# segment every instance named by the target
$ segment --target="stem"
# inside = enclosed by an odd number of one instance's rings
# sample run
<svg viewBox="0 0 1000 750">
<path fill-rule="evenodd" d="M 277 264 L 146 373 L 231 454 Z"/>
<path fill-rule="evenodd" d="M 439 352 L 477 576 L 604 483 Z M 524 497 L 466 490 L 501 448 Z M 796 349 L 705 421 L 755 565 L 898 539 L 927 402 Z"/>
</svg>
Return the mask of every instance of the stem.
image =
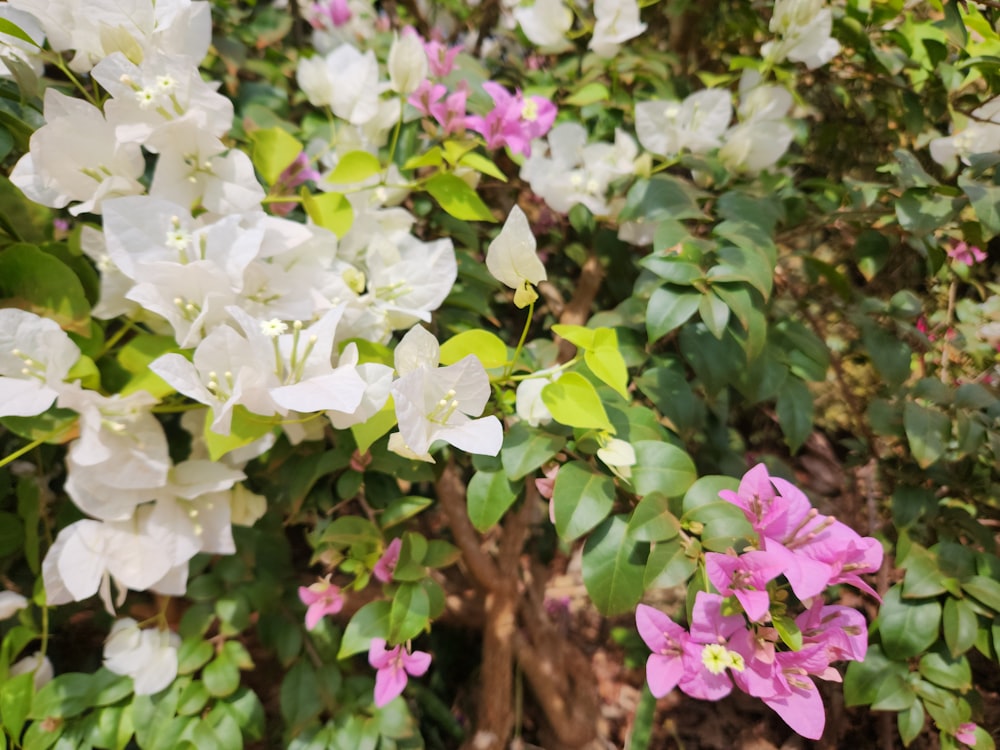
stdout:
<svg viewBox="0 0 1000 750">
<path fill-rule="evenodd" d="M 529 305 L 527 318 L 514 354 L 504 373 L 504 379 L 509 378 L 516 364 L 525 343 L 533 317 L 534 309 L 534 300 Z"/>
<path fill-rule="evenodd" d="M 952 323 L 953 319 L 957 293 L 957 281 L 953 279 L 949 288 L 947 314 L 944 323 L 944 332 L 942 344 L 941 359 L 940 366 L 942 383 L 949 384 L 948 362 L 949 360 L 949 353 L 948 332 Z"/>
<path fill-rule="evenodd" d="M 579 362 L 579 356 L 575 356 L 571 360 L 548 369 L 544 372 L 535 372 L 522 375 L 512 375 L 501 379 L 506 382 L 520 382 L 526 380 L 542 378 L 548 378 L 553 374 L 567 369 Z"/>
<path fill-rule="evenodd" d="M 68 67 L 60 54 L 54 56 L 53 62 L 56 66 L 67 78 L 82 94 L 87 101 L 94 106 L 100 109 L 101 104 L 98 100 L 80 81 L 76 76 Z"/>
<path fill-rule="evenodd" d="M 405 105 L 406 104 L 401 95 L 400 100 L 401 107 L 399 117 L 395 125 L 390 145 L 388 158 L 385 175 L 387 178 L 389 166 L 393 163 L 403 121 Z"/>
<path fill-rule="evenodd" d="M 48 439 L 62 432 L 62 430 L 56 430 L 26 445 L 5 457 L 0 460 L 0 468 L 10 463 L 41 445 Z"/>
<path fill-rule="evenodd" d="M 105 343 L 98 357 L 98 359 L 108 353 L 121 339 L 129 331 L 134 327 L 135 323 L 130 320 L 110 338 Z"/>
</svg>

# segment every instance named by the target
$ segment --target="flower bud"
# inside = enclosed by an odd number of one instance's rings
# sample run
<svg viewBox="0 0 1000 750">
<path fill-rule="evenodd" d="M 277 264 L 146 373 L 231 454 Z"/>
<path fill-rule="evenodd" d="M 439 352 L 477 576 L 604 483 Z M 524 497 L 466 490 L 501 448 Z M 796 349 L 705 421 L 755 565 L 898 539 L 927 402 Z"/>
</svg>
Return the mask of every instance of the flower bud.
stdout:
<svg viewBox="0 0 1000 750">
<path fill-rule="evenodd" d="M 427 76 L 428 66 L 427 56 L 420 38 L 414 33 L 404 33 L 402 37 L 395 38 L 390 50 L 388 60 L 388 68 L 393 90 L 405 96 L 413 93 Z"/>
</svg>

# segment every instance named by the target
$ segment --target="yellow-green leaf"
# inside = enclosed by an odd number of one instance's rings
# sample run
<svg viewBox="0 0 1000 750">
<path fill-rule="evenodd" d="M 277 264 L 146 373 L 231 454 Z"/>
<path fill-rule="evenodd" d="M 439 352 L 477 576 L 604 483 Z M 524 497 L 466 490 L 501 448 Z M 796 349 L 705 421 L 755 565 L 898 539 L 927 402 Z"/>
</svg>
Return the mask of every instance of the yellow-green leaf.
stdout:
<svg viewBox="0 0 1000 750">
<path fill-rule="evenodd" d="M 275 427 L 275 423 L 273 419 L 251 413 L 241 406 L 236 406 L 233 411 L 230 433 L 226 435 L 221 435 L 212 431 L 211 425 L 215 418 L 210 408 L 207 413 L 204 433 L 205 441 L 211 460 L 216 461 L 231 451 L 249 444 L 262 437 Z"/>
<path fill-rule="evenodd" d="M 566 373 L 557 381 L 546 386 L 542 391 L 542 400 L 555 420 L 565 425 L 585 429 L 596 429 L 614 433 L 615 431 L 609 420 L 599 395 L 591 382 L 578 373 Z"/>
<path fill-rule="evenodd" d="M 353 209 L 345 196 L 339 193 L 332 192 L 312 194 L 307 190 L 303 189 L 301 193 L 304 208 L 311 219 L 317 224 L 335 233 L 339 238 L 343 237 L 352 225 L 354 216 Z"/>
<path fill-rule="evenodd" d="M 271 127 L 250 132 L 249 136 L 253 145 L 252 150 L 252 160 L 255 167 L 269 186 L 275 184 L 284 170 L 289 167 L 302 151 L 304 147 L 296 138 L 280 127 Z"/>
<path fill-rule="evenodd" d="M 327 182 L 335 184 L 347 184 L 361 182 L 380 172 L 382 168 L 380 161 L 377 157 L 365 151 L 351 151 L 341 157 L 333 171 L 327 178 Z"/>
<path fill-rule="evenodd" d="M 460 178 L 452 174 L 439 173 L 430 178 L 425 184 L 425 188 L 447 213 L 456 218 L 469 221 L 477 221 L 496 222 L 495 218 L 485 203 L 481 200 L 476 191 Z"/>
<path fill-rule="evenodd" d="M 474 354 L 487 369 L 502 367 L 508 362 L 507 348 L 504 342 L 497 336 L 487 331 L 477 329 L 463 332 L 451 338 L 440 346 L 440 362 L 444 365 L 454 364 L 470 354 Z"/>
<path fill-rule="evenodd" d="M 593 347 L 586 350 L 584 356 L 586 364 L 600 380 L 616 390 L 624 398 L 628 398 L 627 386 L 628 380 L 627 366 L 619 348 L 616 330 L 609 328 L 599 328 L 594 331 Z"/>
</svg>

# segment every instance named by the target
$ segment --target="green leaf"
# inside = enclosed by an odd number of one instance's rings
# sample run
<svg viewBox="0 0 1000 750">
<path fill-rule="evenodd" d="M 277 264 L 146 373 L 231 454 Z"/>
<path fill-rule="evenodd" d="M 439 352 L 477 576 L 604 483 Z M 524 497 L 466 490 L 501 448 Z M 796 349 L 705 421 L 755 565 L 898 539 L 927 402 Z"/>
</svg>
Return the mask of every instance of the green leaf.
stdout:
<svg viewBox="0 0 1000 750">
<path fill-rule="evenodd" d="M 679 327 L 689 319 L 699 307 L 701 301 L 702 293 L 683 287 L 677 287 L 673 285 L 666 285 L 653 291 L 650 297 L 646 312 L 646 320 L 647 332 L 650 342 L 655 342 L 668 333 Z"/>
<path fill-rule="evenodd" d="M 961 209 L 964 201 L 938 193 L 931 189 L 911 188 L 894 201 L 897 219 L 904 229 L 919 237 L 933 232 L 952 221 Z"/>
<path fill-rule="evenodd" d="M 446 173 L 438 173 L 426 181 L 424 187 L 448 214 L 458 219 L 469 221 L 476 221 L 497 222 L 492 213 L 473 188 L 460 178 L 452 174 Z"/>
<path fill-rule="evenodd" d="M 215 697 L 225 697 L 235 692 L 239 686 L 240 682 L 239 668 L 232 660 L 227 652 L 223 650 L 217 654 L 215 659 L 206 665 L 202 671 L 202 679 L 208 692 Z"/>
<path fill-rule="evenodd" d="M 972 671 L 968 660 L 965 656 L 953 657 L 938 650 L 924 654 L 919 660 L 919 673 L 930 682 L 943 688 L 963 693 L 969 690 L 972 686 Z"/>
<path fill-rule="evenodd" d="M 611 433 L 615 431 L 608 418 L 600 397 L 592 383 L 583 376 L 577 373 L 570 372 L 565 374 L 557 381 L 546 385 L 542 391 L 542 400 L 556 421 L 572 427 L 603 430 Z"/>
<path fill-rule="evenodd" d="M 283 171 L 290 166 L 303 150 L 302 144 L 293 136 L 281 127 L 270 127 L 272 128 L 254 130 L 248 133 L 252 146 L 252 159 L 254 166 L 268 185 L 276 185 Z"/>
<path fill-rule="evenodd" d="M 358 544 L 375 546 L 382 543 L 382 535 L 378 528 L 369 520 L 358 516 L 345 515 L 337 518 L 324 529 L 319 538 L 320 543 L 329 544 L 340 547 L 346 547 Z"/>
<path fill-rule="evenodd" d="M 319 685 L 314 668 L 305 661 L 299 661 L 288 672 L 282 681 L 280 691 L 280 703 L 282 716 L 286 723 L 288 732 L 293 735 L 299 733 L 318 716 L 323 709 L 320 697 Z"/>
<path fill-rule="evenodd" d="M 199 681 L 192 681 L 184 688 L 179 697 L 177 711 L 179 715 L 186 715 L 191 716 L 200 714 L 207 704 L 210 696 L 208 691 L 203 682 Z"/>
<path fill-rule="evenodd" d="M 931 646 L 939 637 L 942 609 L 940 604 L 937 600 L 916 602 L 902 598 L 902 589 L 898 585 L 892 587 L 884 597 L 877 621 L 883 647 L 887 655 L 895 659 L 904 659 L 916 656 Z"/>
<path fill-rule="evenodd" d="M 909 548 L 905 558 L 899 564 L 906 572 L 903 583 L 902 596 L 907 599 L 932 597 L 944 593 L 946 589 L 941 580 L 945 577 L 938 564 L 936 556 L 921 546 L 915 543 Z"/>
<path fill-rule="evenodd" d="M 950 597 L 945 600 L 943 610 L 942 623 L 945 642 L 952 656 L 958 656 L 966 652 L 975 644 L 978 633 L 978 616 L 970 603 L 965 600 Z"/>
<path fill-rule="evenodd" d="M 906 688 L 906 676 L 909 671 L 907 664 L 893 661 L 887 658 L 878 644 L 873 644 L 868 648 L 864 662 L 853 661 L 849 663 L 844 680 L 844 693 L 845 703 L 848 707 L 873 704 L 884 682 L 892 682 L 889 691 Z"/>
<path fill-rule="evenodd" d="M 683 450 L 671 444 L 655 441 L 638 441 L 632 446 L 635 450 L 637 462 L 632 468 L 631 482 L 637 495 L 643 496 L 653 493 L 660 493 L 668 497 L 678 497 L 687 492 L 697 478 L 696 468 L 690 456 Z"/>
<path fill-rule="evenodd" d="M 785 614 L 772 614 L 772 622 L 782 642 L 794 651 L 801 650 L 803 643 L 803 637 L 801 632 L 793 618 Z"/>
<path fill-rule="evenodd" d="M 911 372 L 912 349 L 900 338 L 892 335 L 870 321 L 865 321 L 861 327 L 863 347 L 865 351 L 871 359 L 874 366 L 890 386 L 899 386 L 909 379 Z"/>
<path fill-rule="evenodd" d="M 178 651 L 178 674 L 183 675 L 190 674 L 202 668 L 212 657 L 214 650 L 211 643 L 203 640 L 199 637 L 185 638 Z"/>
<path fill-rule="evenodd" d="M 117 358 L 119 364 L 133 376 L 123 385 L 120 392 L 124 395 L 143 390 L 158 398 L 162 398 L 174 392 L 174 388 L 149 369 L 150 363 L 164 354 L 180 352 L 173 336 L 163 336 L 141 333 L 132 338 L 118 351 Z"/>
<path fill-rule="evenodd" d="M 740 247 L 733 245 L 724 245 L 718 252 L 720 263 L 708 270 L 707 277 L 708 281 L 713 284 L 724 282 L 744 282 L 758 290 L 765 300 L 769 299 L 773 286 L 773 265 L 766 253 L 755 247 Z"/>
<path fill-rule="evenodd" d="M 628 538 L 628 524 L 623 516 L 613 516 L 604 521 L 588 538 L 583 551 L 582 572 L 585 585 L 591 599 L 602 614 L 609 616 L 632 610 L 641 598 L 644 590 L 643 577 L 645 566 L 638 549 Z"/>
<path fill-rule="evenodd" d="M 411 170 L 423 167 L 441 167 L 444 163 L 443 153 L 440 147 L 435 146 L 427 151 L 412 157 L 405 162 L 402 167 L 403 170 Z"/>
<path fill-rule="evenodd" d="M 393 571 L 393 579 L 397 581 L 418 581 L 426 577 L 426 567 L 423 561 L 427 551 L 428 545 L 426 538 L 417 531 L 406 531 L 402 538 L 399 559 Z"/>
<path fill-rule="evenodd" d="M 501 461 L 508 480 L 515 481 L 530 474 L 552 459 L 566 445 L 566 438 L 540 429 L 531 427 L 523 422 L 519 422 L 506 432 L 501 453 Z"/>
<path fill-rule="evenodd" d="M 503 471 L 492 472 L 478 471 L 470 480 L 467 491 L 468 513 L 471 522 L 478 531 L 485 532 L 499 522 L 502 517 L 518 498 L 519 490 L 508 479 Z"/>
<path fill-rule="evenodd" d="M 70 718 L 78 715 L 93 705 L 90 693 L 93 682 L 93 675 L 80 673 L 67 673 L 55 677 L 37 692 L 31 705 L 30 718 L 41 720 L 51 717 L 60 718 Z"/>
<path fill-rule="evenodd" d="M 40 47 L 40 43 L 33 39 L 23 30 L 17 25 L 6 18 L 0 18 L 0 34 L 4 34 L 18 39 L 28 43 L 35 47 Z"/>
<path fill-rule="evenodd" d="M 34 674 L 30 672 L 12 677 L 8 677 L 0 686 L 0 717 L 4 729 L 15 739 L 19 738 L 25 722 L 28 716 L 34 694 Z"/>
<path fill-rule="evenodd" d="M 961 589 L 996 612 L 1000 612 L 1000 582 L 984 576 L 976 575 L 965 581 L 961 581 Z"/>
<path fill-rule="evenodd" d="M 403 583 L 397 590 L 393 598 L 390 610 L 388 635 L 386 639 L 391 646 L 402 643 L 415 637 L 427 627 L 430 614 L 430 604 L 427 592 L 417 583 Z"/>
<path fill-rule="evenodd" d="M 334 192 L 329 192 L 313 194 L 304 188 L 300 192 L 304 209 L 315 224 L 330 230 L 340 239 L 347 233 L 353 224 L 354 214 L 352 206 L 343 194 Z"/>
<path fill-rule="evenodd" d="M 474 329 L 457 334 L 440 345 L 440 361 L 442 365 L 451 365 L 471 354 L 477 357 L 486 369 L 501 368 L 508 362 L 507 345 L 496 335 L 487 331 L 479 329 Z"/>
<path fill-rule="evenodd" d="M 776 403 L 776 413 L 790 451 L 795 454 L 812 432 L 814 415 L 812 395 L 805 383 L 797 378 L 788 378 L 778 396 Z"/>
<path fill-rule="evenodd" d="M 584 357 L 585 362 L 590 369 L 600 380 L 614 389 L 624 398 L 628 399 L 628 376 L 626 363 L 619 347 L 616 330 L 609 328 L 599 328 L 594 330 L 593 345 L 585 350 Z"/>
<path fill-rule="evenodd" d="M 392 501 L 379 516 L 379 524 L 383 530 L 387 529 L 406 521 L 422 512 L 432 505 L 434 501 L 430 498 L 415 496 L 405 496 Z"/>
<path fill-rule="evenodd" d="M 355 613 L 346 627 L 337 656 L 338 660 L 344 659 L 357 653 L 365 652 L 369 649 L 371 640 L 375 638 L 388 639 L 391 604 L 386 601 L 374 601 L 365 605 Z"/>
<path fill-rule="evenodd" d="M 678 538 L 665 542 L 658 543 L 654 545 L 647 560 L 644 572 L 643 584 L 645 589 L 656 588 L 669 588 L 684 584 L 693 576 L 697 568 L 697 560 L 690 556 L 682 546 Z"/>
<path fill-rule="evenodd" d="M 982 228 L 983 232 L 982 240 L 988 240 L 1000 232 L 1000 187 L 984 182 L 979 182 L 971 179 L 963 172 L 958 178 L 958 184 L 970 201 Z"/>
<path fill-rule="evenodd" d="M 907 438 L 914 457 L 921 468 L 926 468 L 938 461 L 945 453 L 951 434 L 951 421 L 947 414 L 931 406 L 922 406 L 912 401 L 907 401 L 904 406 L 903 421 Z"/>
<path fill-rule="evenodd" d="M 583 535 L 601 523 L 610 513 L 614 505 L 615 491 L 614 481 L 607 475 L 595 472 L 587 463 L 580 461 L 572 461 L 561 467 L 555 481 L 553 495 L 556 530 L 562 539 L 571 541 Z"/>
<path fill-rule="evenodd" d="M 619 220 L 626 221 L 640 218 L 650 222 L 666 219 L 680 220 L 685 219 L 705 219 L 705 215 L 698 205 L 697 198 L 703 194 L 686 181 L 669 175 L 658 175 L 650 179 L 640 179 L 635 182 L 627 194 L 625 204 L 620 213 Z"/>
<path fill-rule="evenodd" d="M 576 107 L 583 107 L 592 104 L 608 101 L 610 93 L 607 87 L 603 84 L 599 82 L 591 82 L 579 88 L 572 94 L 564 99 L 564 104 Z"/>
<path fill-rule="evenodd" d="M 663 416 L 670 421 L 670 426 L 675 432 L 682 433 L 697 426 L 703 417 L 703 410 L 680 366 L 665 366 L 646 369 L 635 381 L 636 385 L 653 403 Z"/>
<path fill-rule="evenodd" d="M 922 702 L 918 700 L 914 702 L 907 710 L 899 712 L 897 716 L 897 724 L 901 739 L 905 747 L 908 747 L 912 742 L 924 729 L 926 717 Z"/>
<path fill-rule="evenodd" d="M 210 408 L 206 414 L 204 434 L 204 438 L 211 460 L 216 461 L 231 451 L 249 444 L 262 437 L 275 428 L 275 419 L 253 414 L 240 404 L 233 409 L 230 433 L 222 436 L 210 429 L 214 418 L 213 412 Z"/>
<path fill-rule="evenodd" d="M 358 450 L 363 453 L 368 451 L 377 440 L 386 434 L 396 425 L 397 421 L 393 400 L 391 394 L 386 403 L 382 408 L 363 423 L 352 425 L 350 429 L 357 445 Z"/>
<path fill-rule="evenodd" d="M 595 343 L 595 330 L 579 325 L 555 324 L 551 326 L 552 332 L 571 343 L 578 348 L 585 351 L 594 347 Z"/>
<path fill-rule="evenodd" d="M 473 151 L 470 151 L 462 156 L 458 161 L 458 165 L 468 167 L 494 178 L 502 182 L 506 183 L 508 180 L 507 176 L 497 167 L 495 163 L 486 157 Z"/>
<path fill-rule="evenodd" d="M 661 542 L 676 538 L 680 529 L 680 521 L 671 513 L 669 500 L 666 496 L 659 493 L 650 493 L 644 497 L 634 509 L 629 520 L 629 536 L 636 541 L 655 542 Z"/>
<path fill-rule="evenodd" d="M 329 184 L 350 184 L 362 182 L 381 171 L 382 167 L 378 158 L 370 153 L 358 150 L 348 152 L 339 159 L 333 171 L 326 179 Z"/>
<path fill-rule="evenodd" d="M 82 284 L 76 273 L 68 266 L 57 258 L 33 245 L 20 243 L 9 246 L 0 253 L 0 298 L 4 298 L 4 307 L 17 307 L 53 320 L 66 330 L 88 336 L 90 329 L 90 307 Z"/>
</svg>

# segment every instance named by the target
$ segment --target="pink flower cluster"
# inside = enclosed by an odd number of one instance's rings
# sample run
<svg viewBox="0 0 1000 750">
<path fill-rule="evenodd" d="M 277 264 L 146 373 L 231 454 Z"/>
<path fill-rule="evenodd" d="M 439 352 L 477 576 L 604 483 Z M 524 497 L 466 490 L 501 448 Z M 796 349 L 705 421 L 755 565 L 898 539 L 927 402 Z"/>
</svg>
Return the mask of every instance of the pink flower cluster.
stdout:
<svg viewBox="0 0 1000 750">
<path fill-rule="evenodd" d="M 433 117 L 445 135 L 471 130 L 482 135 L 489 149 L 508 147 L 515 152 L 530 156 L 530 142 L 545 135 L 554 123 L 558 109 L 551 101 L 539 96 L 526 97 L 518 90 L 512 94 L 499 83 L 488 81 L 481 85 L 494 101 L 494 107 L 484 116 L 467 114 L 468 87 L 463 80 L 452 92 L 441 80 L 452 72 L 460 47 L 447 47 L 436 41 L 424 41 L 430 75 L 410 96 L 408 102 L 425 116 Z"/>
<path fill-rule="evenodd" d="M 988 256 L 985 252 L 978 247 L 968 245 L 966 242 L 962 241 L 957 243 L 951 248 L 947 250 L 948 257 L 958 262 L 970 267 L 978 263 L 986 261 Z"/>
<path fill-rule="evenodd" d="M 647 662 L 647 681 L 654 696 L 661 698 L 676 687 L 694 698 L 716 700 L 729 694 L 733 685 L 768 704 L 798 735 L 817 740 L 825 727 L 825 710 L 813 678 L 841 681 L 840 673 L 830 665 L 837 660 L 863 660 L 867 649 L 867 626 L 863 614 L 848 607 L 824 604 L 819 595 L 831 584 L 849 583 L 877 597 L 876 592 L 858 576 L 879 569 L 883 552 L 878 540 L 861 536 L 836 519 L 819 515 L 802 492 L 785 480 L 770 477 L 762 464 L 745 474 L 737 491 L 723 491 L 719 496 L 741 508 L 757 535 L 750 548 L 740 554 L 705 553 L 705 572 L 718 593 L 697 592 L 688 631 L 654 608 L 640 604 L 635 615 L 639 634 L 652 652 Z M 805 609 L 793 621 L 801 637 L 801 646 L 792 650 L 781 638 L 772 616 L 780 614 L 782 628 L 789 629 L 789 596 L 782 594 L 776 607 L 776 593 L 788 586 Z"/>
</svg>

